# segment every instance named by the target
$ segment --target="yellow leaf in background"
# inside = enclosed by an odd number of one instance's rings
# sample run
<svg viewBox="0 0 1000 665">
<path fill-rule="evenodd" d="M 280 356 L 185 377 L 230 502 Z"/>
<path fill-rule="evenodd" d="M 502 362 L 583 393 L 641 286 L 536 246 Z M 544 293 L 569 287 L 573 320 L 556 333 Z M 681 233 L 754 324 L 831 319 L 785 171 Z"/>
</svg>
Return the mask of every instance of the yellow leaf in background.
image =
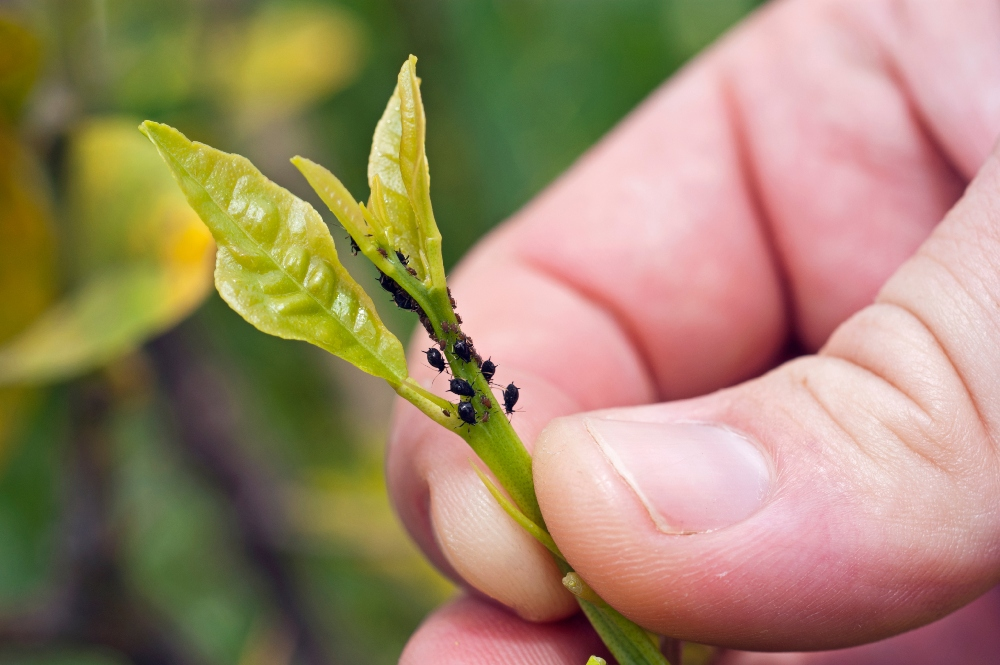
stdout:
<svg viewBox="0 0 1000 665">
<path fill-rule="evenodd" d="M 15 384 L 40 384 L 67 379 L 97 368 L 134 349 L 148 338 L 171 327 L 201 302 L 212 284 L 207 263 L 194 270 L 148 265 L 141 265 L 109 271 L 90 280 L 49 310 L 28 329 L 0 349 L 0 386 Z"/>
<path fill-rule="evenodd" d="M 12 134 L 0 129 L 0 305 L 0 343 L 21 330 L 47 306 L 54 296 L 56 285 L 55 265 L 56 248 L 50 209 L 39 171 L 31 156 L 18 143 Z"/>
<path fill-rule="evenodd" d="M 56 285 L 56 248 L 50 209 L 38 166 L 10 132 L 0 127 L 0 344 L 19 332 L 41 313 L 54 297 Z M 0 388 L 0 464 L 8 451 L 8 442 L 32 401 L 32 392 L 21 388 Z"/>
<path fill-rule="evenodd" d="M 325 5 L 269 6 L 219 40 L 214 60 L 213 90 L 228 97 L 225 102 L 234 107 L 242 123 L 252 129 L 273 120 L 293 114 L 349 85 L 360 71 L 363 57 L 364 42 L 361 24 L 345 10 Z"/>
<path fill-rule="evenodd" d="M 0 385 L 39 384 L 67 379 L 100 367 L 176 324 L 190 313 L 211 290 L 213 246 L 211 236 L 163 168 L 156 150 L 136 132 L 132 119 L 110 118 L 86 123 L 72 132 L 68 154 L 69 202 L 66 218 L 75 271 L 75 285 L 67 295 L 34 321 L 32 325 L 0 348 Z M 20 262 L 26 266 L 34 262 L 27 257 Z"/>
<path fill-rule="evenodd" d="M 137 121 L 131 118 L 111 117 L 84 122 L 71 134 L 68 154 L 69 178 L 69 206 L 67 223 L 77 276 L 85 279 L 110 268 L 144 262 L 160 265 L 201 264 L 211 244 L 211 236 L 163 166 L 158 154 L 135 129 Z"/>
<path fill-rule="evenodd" d="M 10 123 L 15 120 L 37 74 L 41 59 L 41 48 L 38 40 L 33 34 L 17 24 L 0 18 L 0 117 Z"/>
</svg>

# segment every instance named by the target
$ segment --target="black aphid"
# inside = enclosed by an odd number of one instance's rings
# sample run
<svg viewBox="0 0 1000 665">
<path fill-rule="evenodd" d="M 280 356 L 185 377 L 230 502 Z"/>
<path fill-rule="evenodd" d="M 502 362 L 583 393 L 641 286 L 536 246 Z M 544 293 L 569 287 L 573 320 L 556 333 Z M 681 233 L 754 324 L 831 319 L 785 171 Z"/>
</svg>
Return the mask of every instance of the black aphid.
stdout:
<svg viewBox="0 0 1000 665">
<path fill-rule="evenodd" d="M 495 373 L 496 369 L 496 365 L 490 360 L 492 359 L 488 359 L 482 363 L 481 368 L 481 372 L 483 376 L 487 381 L 487 382 L 491 382 Z"/>
<path fill-rule="evenodd" d="M 512 413 L 515 406 L 519 398 L 519 390 L 513 383 L 509 383 L 503 391 L 504 405 L 505 411 L 508 415 Z"/>
<path fill-rule="evenodd" d="M 467 424 L 472 425 L 476 424 L 476 412 L 474 406 L 469 402 L 463 402 L 459 402 L 457 409 L 459 418 Z"/>
<path fill-rule="evenodd" d="M 403 266 L 408 266 L 409 257 L 405 255 L 399 250 L 395 250 L 395 254 L 397 258 Z"/>
<path fill-rule="evenodd" d="M 414 311 L 418 310 L 419 306 L 413 298 L 407 293 L 401 289 L 393 293 L 393 299 L 397 307 L 405 310 Z"/>
<path fill-rule="evenodd" d="M 391 278 L 380 270 L 378 280 L 381 287 L 388 292 L 394 295 L 401 290 L 400 289 L 399 285 Z"/>
<path fill-rule="evenodd" d="M 445 360 L 441 352 L 436 347 L 432 347 L 424 351 L 428 362 L 434 369 L 438 370 L 439 375 L 446 369 Z"/>
<path fill-rule="evenodd" d="M 454 343 L 453 348 L 455 355 L 465 362 L 470 362 L 472 355 L 472 347 L 470 343 L 463 339 L 459 339 Z"/>
<path fill-rule="evenodd" d="M 352 255 L 357 256 L 360 250 L 360 249 L 356 242 L 352 236 L 347 236 L 350 243 L 350 248 Z"/>
<path fill-rule="evenodd" d="M 460 396 L 471 397 L 475 395 L 475 390 L 468 381 L 460 378 L 452 378 L 449 383 L 450 383 L 449 391 Z"/>
</svg>

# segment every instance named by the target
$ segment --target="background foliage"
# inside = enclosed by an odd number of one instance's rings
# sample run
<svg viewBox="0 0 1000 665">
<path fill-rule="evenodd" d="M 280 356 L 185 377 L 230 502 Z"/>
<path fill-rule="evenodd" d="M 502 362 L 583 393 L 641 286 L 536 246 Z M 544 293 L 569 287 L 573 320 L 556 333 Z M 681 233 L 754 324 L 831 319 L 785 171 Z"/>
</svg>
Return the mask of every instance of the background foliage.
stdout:
<svg viewBox="0 0 1000 665">
<path fill-rule="evenodd" d="M 381 458 L 391 391 L 311 346 L 269 338 L 244 323 L 211 293 L 206 260 L 212 250 L 151 147 L 134 128 L 143 117 L 165 122 L 222 149 L 244 154 L 274 180 L 323 209 L 286 159 L 298 152 L 328 166 L 355 192 L 364 191 L 370 136 L 407 53 L 419 55 L 437 214 L 449 267 L 483 233 L 525 203 L 683 62 L 756 4 L 751 0 L 367 0 L 259 2 L 232 0 L 0 0 L 0 663 L 196 662 L 217 664 L 392 663 L 424 615 L 450 595 L 452 587 L 421 560 L 394 520 L 384 494 Z M 392 307 L 383 307 L 382 318 L 403 338 L 413 323 Z M 367 267 L 345 255 L 345 265 L 368 281 Z"/>
</svg>

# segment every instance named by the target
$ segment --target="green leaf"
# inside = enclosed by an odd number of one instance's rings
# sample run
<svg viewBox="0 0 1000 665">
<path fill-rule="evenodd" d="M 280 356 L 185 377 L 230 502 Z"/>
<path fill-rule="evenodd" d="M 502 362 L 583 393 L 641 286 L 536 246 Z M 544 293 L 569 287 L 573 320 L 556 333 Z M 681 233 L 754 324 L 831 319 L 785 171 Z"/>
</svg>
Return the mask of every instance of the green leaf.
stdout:
<svg viewBox="0 0 1000 665">
<path fill-rule="evenodd" d="M 324 167 L 300 156 L 296 156 L 291 161 L 305 177 L 310 185 L 334 214 L 340 223 L 355 240 L 366 255 L 375 260 L 376 255 L 376 244 L 371 241 L 372 229 L 366 220 L 361 206 L 337 177 Z"/>
<path fill-rule="evenodd" d="M 596 656 L 591 656 L 587 661 L 586 665 L 607 665 L 606 660 L 600 657 Z"/>
<path fill-rule="evenodd" d="M 185 271 L 165 271 L 153 266 L 141 265 L 105 273 L 90 280 L 66 299 L 53 306 L 27 329 L 0 349 L 0 385 L 19 384 L 37 384 L 66 379 L 100 366 L 137 346 L 147 338 L 173 325 L 180 311 L 185 314 L 204 299 L 205 281 L 200 275 Z"/>
<path fill-rule="evenodd" d="M 419 82 L 415 74 L 416 57 L 410 56 L 400 71 L 397 85 L 375 130 L 368 166 L 368 178 L 372 193 L 369 205 L 377 221 L 378 230 L 389 245 L 417 259 L 414 268 L 428 287 L 444 289 L 445 285 L 440 233 L 435 222 L 430 202 L 428 166 L 424 149 L 425 123 L 423 107 L 419 92 Z"/>
<path fill-rule="evenodd" d="M 396 387 L 408 377 L 402 343 L 381 322 L 370 298 L 339 263 L 333 239 L 318 213 L 307 203 L 265 178 L 247 159 L 192 142 L 172 127 L 147 121 L 140 128 L 159 150 L 193 207 L 211 231 L 217 242 L 216 286 L 225 301 L 246 320 L 264 332 L 284 338 L 308 341 L 346 360 Z"/>
<path fill-rule="evenodd" d="M 435 220 L 431 203 L 429 167 L 425 149 L 426 131 L 426 120 L 420 90 L 420 82 L 415 70 L 417 58 L 411 54 L 398 75 L 397 89 L 399 98 L 400 129 L 399 166 L 404 186 L 416 218 L 431 265 L 433 283 L 437 285 L 444 282 L 443 262 L 440 254 L 441 236 Z"/>
</svg>

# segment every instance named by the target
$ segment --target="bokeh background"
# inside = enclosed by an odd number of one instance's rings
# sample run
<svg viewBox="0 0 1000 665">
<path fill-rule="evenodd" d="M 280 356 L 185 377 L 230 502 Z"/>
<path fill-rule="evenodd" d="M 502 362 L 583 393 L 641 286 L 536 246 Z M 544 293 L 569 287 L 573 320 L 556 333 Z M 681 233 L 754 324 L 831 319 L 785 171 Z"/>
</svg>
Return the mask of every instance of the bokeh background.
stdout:
<svg viewBox="0 0 1000 665">
<path fill-rule="evenodd" d="M 0 663 L 268 665 L 395 662 L 407 638 L 426 614 L 455 591 L 409 544 L 387 503 L 381 469 L 391 391 L 314 347 L 264 336 L 232 313 L 211 289 L 211 243 L 136 125 L 147 118 L 169 123 L 193 138 L 249 157 L 266 175 L 317 204 L 287 158 L 299 153 L 330 167 L 359 198 L 366 195 L 365 171 L 372 132 L 407 54 L 418 54 L 427 116 L 434 203 L 449 267 L 486 231 L 530 199 L 678 67 L 759 3 L 754 0 L 360 0 L 292 2 L 236 0 L 0 0 Z M 416 322 L 387 306 L 382 317 L 404 340 Z M 373 271 L 348 255 L 341 258 L 363 283 L 373 283 Z"/>
</svg>

